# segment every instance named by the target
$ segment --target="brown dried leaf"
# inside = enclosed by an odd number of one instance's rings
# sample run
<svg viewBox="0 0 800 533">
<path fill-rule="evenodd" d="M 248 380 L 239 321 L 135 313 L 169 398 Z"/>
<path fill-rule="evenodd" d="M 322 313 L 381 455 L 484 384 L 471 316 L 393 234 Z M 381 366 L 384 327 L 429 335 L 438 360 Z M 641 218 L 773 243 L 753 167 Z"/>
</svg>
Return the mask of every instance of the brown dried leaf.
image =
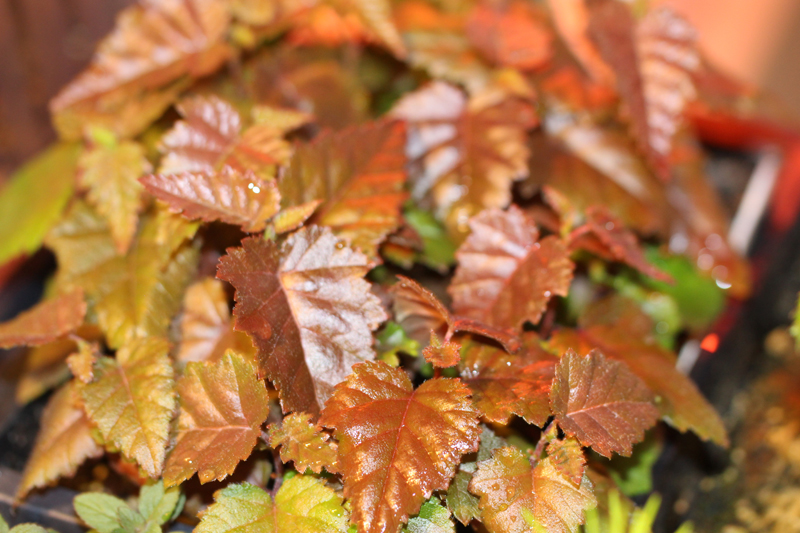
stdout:
<svg viewBox="0 0 800 533">
<path fill-rule="evenodd" d="M 102 456 L 103 450 L 91 436 L 92 427 L 78 401 L 78 384 L 71 382 L 61 388 L 50 398 L 41 418 L 41 427 L 15 496 L 22 500 L 33 488 L 41 488 L 54 482 L 61 477 L 69 477 L 75 474 L 78 467 L 87 459 Z"/>
<path fill-rule="evenodd" d="M 425 360 L 437 367 L 442 368 L 452 367 L 459 363 L 460 359 L 460 352 L 461 346 L 457 343 L 445 341 L 443 344 L 436 334 L 431 329 L 430 340 L 430 345 L 423 349 L 423 355 Z"/>
<path fill-rule="evenodd" d="M 592 491 L 592 485 L 585 473 L 578 487 L 556 467 L 551 457 L 545 457 L 532 466 L 529 457 L 516 448 L 504 447 L 494 451 L 491 459 L 479 463 L 470 485 L 470 491 L 480 495 L 480 505 L 483 523 L 491 533 L 521 533 L 530 531 L 535 523 L 549 533 L 575 533 L 584 520 L 584 512 L 597 504 Z"/>
<path fill-rule="evenodd" d="M 557 365 L 551 392 L 551 405 L 558 424 L 568 435 L 576 436 L 584 446 L 589 446 L 602 455 L 609 457 L 614 453 L 630 456 L 633 445 L 644 438 L 644 432 L 656 423 L 659 417 L 653 393 L 642 380 L 633 373 L 624 363 L 614 360 L 607 360 L 603 354 L 594 349 L 586 356 L 579 356 L 572 350 L 567 350 Z"/>
<path fill-rule="evenodd" d="M 551 32 L 529 3 L 517 0 L 501 4 L 489 2 L 483 2 L 474 7 L 466 23 L 466 34 L 472 44 L 494 65 L 517 68 L 523 70 L 531 70 L 544 66 L 553 54 L 552 44 L 553 36 Z"/>
<path fill-rule="evenodd" d="M 20 345 L 35 346 L 45 344 L 74 331 L 82 324 L 87 310 L 87 306 L 84 297 L 84 291 L 79 288 L 75 288 L 70 291 L 40 303 L 7 322 L 0 324 L 0 348 L 8 348 Z"/>
<path fill-rule="evenodd" d="M 366 257 L 339 242 L 329 229 L 311 226 L 292 233 L 280 248 L 275 243 L 259 238 L 246 238 L 241 248 L 231 249 L 219 262 L 218 277 L 233 284 L 236 290 L 236 329 L 250 333 L 259 351 L 259 371 L 273 381 L 279 390 L 284 411 L 304 411 L 316 414 L 336 385 L 350 373 L 353 364 L 374 358 L 371 333 L 386 317 L 378 299 L 370 291 L 369 283 L 362 279 L 369 269 Z"/>
<path fill-rule="evenodd" d="M 527 130 L 537 123 L 533 108 L 527 100 L 510 95 L 507 91 L 493 91 L 485 95 L 477 95 L 470 100 L 457 88 L 444 82 L 434 82 L 403 97 L 394 108 L 391 114 L 408 122 L 408 138 L 406 151 L 412 163 L 412 197 L 418 201 L 424 200 L 435 208 L 438 217 L 447 220 L 451 230 L 460 233 L 464 232 L 468 218 L 486 208 L 505 208 L 511 201 L 511 183 L 522 178 L 528 173 Z"/>
<path fill-rule="evenodd" d="M 148 337 L 125 345 L 117 352 L 116 359 L 104 357 L 97 362 L 95 369 L 95 381 L 81 387 L 82 398 L 88 418 L 96 425 L 104 440 L 119 449 L 128 459 L 135 460 L 151 478 L 159 477 L 163 468 L 171 421 L 176 407 L 174 372 L 168 355 L 169 345 L 166 340 L 154 337 Z"/>
<path fill-rule="evenodd" d="M 228 299 L 222 282 L 208 278 L 190 285 L 184 296 L 184 312 L 180 322 L 181 340 L 176 357 L 179 361 L 207 361 L 214 362 L 222 358 L 227 350 L 231 349 L 240 354 L 245 355 L 248 360 L 255 360 L 255 348 L 247 334 L 234 330 L 228 303 Z"/>
<path fill-rule="evenodd" d="M 261 424 L 266 420 L 269 409 L 269 397 L 263 382 L 257 378 L 255 367 L 240 355 L 229 352 L 215 363 L 201 362 L 190 362 L 177 386 L 181 411 L 178 423 L 177 444 L 168 457 L 164 470 L 163 477 L 166 486 L 177 485 L 197 473 L 201 483 L 223 479 L 233 472 L 238 462 L 248 458 L 261 433 Z"/>
<path fill-rule="evenodd" d="M 393 368 L 381 362 L 367 362 L 354 367 L 353 372 L 343 383 L 339 384 L 324 410 L 319 424 L 336 429 L 335 435 L 339 443 L 339 463 L 344 479 L 344 493 L 353 505 L 352 521 L 364 533 L 398 530 L 410 514 L 414 514 L 434 490 L 445 490 L 448 486 L 462 455 L 478 449 L 480 430 L 477 411 L 471 406 L 468 389 L 456 379 L 430 379 L 415 390 L 403 370 Z"/>
<path fill-rule="evenodd" d="M 79 161 L 79 179 L 82 186 L 89 189 L 87 199 L 108 222 L 117 249 L 121 254 L 128 250 L 136 231 L 139 213 L 142 207 L 142 188 L 137 178 L 151 170 L 151 166 L 145 156 L 145 150 L 141 144 L 129 140 L 107 146 L 98 144 L 83 153 Z"/>
<path fill-rule="evenodd" d="M 474 405 L 483 414 L 484 420 L 507 425 L 512 415 L 521 416 L 527 423 L 543 426 L 551 414 L 549 402 L 550 389 L 557 359 L 541 348 L 538 336 L 528 332 L 523 338 L 523 347 L 519 353 L 512 355 L 495 346 L 481 343 L 472 340 L 465 342 L 462 350 L 461 377 L 472 391 Z"/>
<path fill-rule="evenodd" d="M 377 247 L 387 235 L 399 227 L 401 220 L 401 206 L 408 196 L 404 189 L 406 174 L 405 141 L 405 129 L 402 123 L 384 121 L 357 126 L 338 132 L 326 132 L 315 139 L 313 143 L 298 148 L 293 157 L 287 175 L 279 182 L 284 207 L 295 207 L 317 200 L 324 201 L 311 218 L 312 223 L 331 227 L 336 235 L 343 237 L 373 260 L 377 259 Z"/>
<path fill-rule="evenodd" d="M 280 194 L 274 181 L 265 182 L 257 177 L 252 171 L 248 170 L 243 173 L 226 166 L 220 172 L 183 172 L 171 175 L 155 174 L 145 175 L 140 180 L 147 190 L 157 198 L 167 203 L 174 212 L 181 212 L 189 219 L 200 219 L 207 222 L 219 220 L 229 224 L 240 226 L 244 232 L 257 232 L 263 230 L 267 220 L 279 211 Z"/>
<path fill-rule="evenodd" d="M 279 428 L 273 423 L 269 428 L 269 438 L 270 446 L 274 448 L 280 447 L 280 455 L 283 462 L 293 461 L 297 472 L 303 472 L 308 469 L 318 474 L 324 469 L 334 473 L 338 471 L 338 447 L 336 442 L 329 440 L 329 435 L 323 432 L 320 427 L 311 421 L 312 416 L 308 413 L 293 413 L 285 416 Z"/>
<path fill-rule="evenodd" d="M 578 330 L 563 329 L 555 332 L 549 342 L 550 346 L 559 351 L 573 350 L 586 353 L 596 348 L 608 357 L 624 362 L 647 386 L 657 397 L 657 407 L 665 421 L 681 431 L 691 430 L 704 440 L 708 440 L 727 447 L 728 441 L 724 425 L 717 412 L 705 399 L 690 378 L 675 369 L 675 355 L 652 342 L 633 336 L 624 322 L 611 325 L 597 325 Z"/>
<path fill-rule="evenodd" d="M 55 125 L 63 137 L 75 139 L 80 138 L 87 123 L 101 125 L 122 137 L 136 136 L 167 108 L 185 85 L 180 78 L 187 75 L 193 78 L 204 76 L 216 70 L 229 55 L 229 48 L 224 41 L 230 22 L 227 4 L 224 0 L 142 0 L 137 4 L 123 11 L 118 17 L 115 29 L 101 42 L 89 67 L 61 91 L 51 102 Z"/>
<path fill-rule="evenodd" d="M 468 221 L 472 232 L 456 253 L 459 264 L 449 289 L 455 311 L 473 319 L 482 320 L 493 326 L 519 330 L 526 321 L 537 324 L 552 296 L 567 296 L 574 266 L 570 260 L 566 243 L 552 235 L 538 241 L 539 233 L 533 222 L 515 205 L 507 211 L 497 209 L 487 210 Z"/>
</svg>

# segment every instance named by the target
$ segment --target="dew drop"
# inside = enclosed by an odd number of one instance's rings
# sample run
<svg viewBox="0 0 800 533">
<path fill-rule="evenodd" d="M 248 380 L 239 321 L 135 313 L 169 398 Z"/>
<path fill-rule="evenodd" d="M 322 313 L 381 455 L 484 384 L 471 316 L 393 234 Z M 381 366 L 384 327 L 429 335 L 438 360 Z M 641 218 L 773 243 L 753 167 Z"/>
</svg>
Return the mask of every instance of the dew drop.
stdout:
<svg viewBox="0 0 800 533">
<path fill-rule="evenodd" d="M 547 298 L 549 298 L 551 295 L 551 291 L 548 290 L 544 292 L 544 296 Z"/>
<path fill-rule="evenodd" d="M 613 230 L 615 226 L 614 223 L 615 222 L 609 221 L 605 223 L 605 229 L 609 231 Z"/>
</svg>

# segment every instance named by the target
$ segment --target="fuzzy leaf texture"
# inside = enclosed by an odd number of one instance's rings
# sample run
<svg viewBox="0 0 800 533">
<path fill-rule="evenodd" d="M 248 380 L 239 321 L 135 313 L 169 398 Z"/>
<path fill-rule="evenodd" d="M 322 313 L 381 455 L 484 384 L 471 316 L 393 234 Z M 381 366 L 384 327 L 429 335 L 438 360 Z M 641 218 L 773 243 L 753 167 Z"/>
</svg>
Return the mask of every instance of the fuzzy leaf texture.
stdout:
<svg viewBox="0 0 800 533">
<path fill-rule="evenodd" d="M 83 291 L 79 287 L 48 300 L 41 302 L 32 308 L 20 314 L 10 321 L 0 324 L 0 348 L 8 348 L 19 345 L 34 346 L 48 343 L 76 330 L 83 322 L 87 309 Z"/>
<path fill-rule="evenodd" d="M 104 440 L 119 448 L 126 457 L 136 461 L 149 476 L 155 478 L 159 476 L 163 468 L 171 420 L 176 407 L 174 372 L 168 355 L 169 345 L 165 340 L 153 337 L 131 343 L 119 350 L 115 359 L 103 357 L 96 363 L 95 380 L 82 388 L 82 396 L 86 412 L 90 420 L 96 425 Z"/>
<path fill-rule="evenodd" d="M 490 533 L 521 533 L 530 531 L 527 521 L 531 518 L 548 533 L 575 533 L 584 520 L 584 512 L 596 506 L 591 483 L 585 474 L 577 486 L 557 469 L 550 457 L 545 457 L 532 465 L 528 456 L 516 448 L 505 447 L 495 450 L 491 459 L 479 463 L 469 489 L 480 496 L 480 507 L 484 524 Z"/>
<path fill-rule="evenodd" d="M 285 207 L 295 207 L 317 200 L 324 200 L 311 219 L 311 223 L 331 227 L 336 235 L 345 239 L 372 259 L 377 256 L 377 247 L 383 239 L 400 225 L 400 209 L 407 196 L 405 190 L 405 129 L 400 122 L 383 121 L 354 127 L 338 132 L 326 132 L 315 138 L 313 142 L 297 149 L 292 159 L 287 175 L 281 180 L 280 189 Z"/>
<path fill-rule="evenodd" d="M 572 279 L 574 265 L 570 259 L 566 243 L 551 235 L 539 241 L 539 232 L 531 219 L 515 206 L 511 206 L 508 211 L 487 210 L 468 221 L 472 232 L 457 251 L 458 266 L 448 291 L 452 295 L 454 312 L 475 319 L 482 320 L 493 326 L 518 329 L 527 321 L 537 324 L 553 295 L 566 296 Z"/>
<path fill-rule="evenodd" d="M 87 459 L 100 456 L 103 450 L 93 439 L 91 433 L 92 427 L 78 401 L 78 386 L 74 383 L 69 383 L 57 391 L 50 399 L 41 417 L 41 428 L 17 489 L 17 498 L 24 498 L 32 489 L 47 486 L 61 477 L 68 477 L 74 475 L 80 465 Z"/>
<path fill-rule="evenodd" d="M 276 449 L 280 446 L 280 455 L 283 462 L 293 461 L 296 471 L 303 472 L 309 469 L 318 474 L 324 469 L 330 472 L 336 472 L 338 468 L 337 459 L 338 446 L 335 441 L 330 441 L 328 435 L 322 431 L 320 427 L 312 422 L 310 413 L 292 413 L 283 418 L 280 426 L 271 425 L 269 429 L 269 440 L 270 446 Z"/>
<path fill-rule="evenodd" d="M 255 367 L 240 355 L 229 352 L 218 361 L 213 363 L 188 362 L 184 375 L 177 384 L 180 408 L 177 441 L 167 460 L 163 475 L 166 486 L 177 485 L 197 473 L 201 483 L 223 479 L 232 473 L 239 461 L 248 459 L 261 433 L 261 425 L 267 419 L 269 398 L 263 382 L 257 378 Z"/>
<path fill-rule="evenodd" d="M 208 173 L 202 172 L 183 172 L 171 175 L 151 174 L 141 178 L 141 182 L 147 190 L 157 198 L 167 203 L 174 212 L 180 212 L 188 218 L 210 222 L 218 220 L 230 224 L 240 226 L 245 232 L 257 232 L 263 230 L 267 220 L 278 212 L 280 196 L 274 181 L 264 182 L 251 171 L 240 172 L 226 165 L 221 171 Z"/>
<path fill-rule="evenodd" d="M 329 229 L 311 226 L 290 235 L 280 248 L 275 243 L 259 238 L 244 239 L 242 247 L 228 250 L 228 254 L 221 259 L 218 269 L 218 277 L 233 284 L 237 303 L 235 308 L 236 328 L 250 334 L 259 350 L 259 371 L 273 381 L 279 391 L 284 411 L 304 411 L 317 414 L 336 384 L 349 375 L 353 364 L 374 358 L 371 333 L 386 317 L 378 299 L 370 291 L 369 283 L 362 278 L 368 271 L 368 260 L 364 255 L 341 244 Z"/>
<path fill-rule="evenodd" d="M 228 533 L 250 531 L 262 533 L 327 533 L 347 531 L 347 514 L 342 505 L 342 498 L 321 481 L 310 476 L 297 475 L 283 482 L 275 497 L 274 503 L 268 492 L 249 484 L 231 485 L 215 493 L 215 503 L 202 513 L 200 524 L 195 528 L 195 533 Z"/>
<path fill-rule="evenodd" d="M 471 405 L 468 389 L 456 379 L 434 379 L 427 381 L 415 390 L 403 370 L 393 368 L 381 362 L 368 362 L 356 366 L 350 376 L 338 386 L 322 414 L 320 424 L 335 429 L 335 436 L 339 442 L 339 467 L 344 477 L 344 495 L 352 502 L 352 521 L 362 533 L 396 532 L 409 515 L 416 513 L 433 491 L 447 489 L 462 455 L 477 450 L 480 432 L 478 413 Z"/>
<path fill-rule="evenodd" d="M 179 90 L 187 85 L 180 78 L 187 75 L 194 78 L 214 72 L 230 54 L 224 38 L 231 23 L 225 0 L 170 0 L 162 1 L 144 0 L 120 13 L 113 31 L 101 41 L 89 67 L 63 89 L 50 103 L 56 128 L 62 137 L 76 139 L 82 134 L 85 126 L 90 124 L 104 127 L 122 137 L 135 136 L 161 115 L 177 97 Z"/>
</svg>

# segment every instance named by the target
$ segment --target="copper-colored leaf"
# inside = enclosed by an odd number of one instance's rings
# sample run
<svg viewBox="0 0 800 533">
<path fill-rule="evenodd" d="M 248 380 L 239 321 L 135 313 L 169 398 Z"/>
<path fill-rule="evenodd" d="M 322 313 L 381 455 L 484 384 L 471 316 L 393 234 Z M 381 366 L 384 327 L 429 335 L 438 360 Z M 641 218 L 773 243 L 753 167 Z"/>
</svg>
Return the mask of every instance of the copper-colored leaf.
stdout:
<svg viewBox="0 0 800 533">
<path fill-rule="evenodd" d="M 255 348 L 247 334 L 234 330 L 227 298 L 222 281 L 208 278 L 190 285 L 184 296 L 184 311 L 180 321 L 181 341 L 176 357 L 180 361 L 218 361 L 229 348 L 255 359 Z"/>
<path fill-rule="evenodd" d="M 259 370 L 274 382 L 280 393 L 283 410 L 317 413 L 336 385 L 350 373 L 353 364 L 374 358 L 371 333 L 386 317 L 378 299 L 370 291 L 369 283 L 362 278 L 368 271 L 368 260 L 364 255 L 344 245 L 326 228 L 310 226 L 291 235 L 280 248 L 275 243 L 259 238 L 244 239 L 242 248 L 231 249 L 221 260 L 218 269 L 218 277 L 233 284 L 236 290 L 236 329 L 249 333 L 259 350 Z"/>
<path fill-rule="evenodd" d="M 507 211 L 487 210 L 468 221 L 472 232 L 456 253 L 459 264 L 449 289 L 455 311 L 468 317 L 484 321 L 493 326 L 518 329 L 527 321 L 537 324 L 552 296 L 566 296 L 572 278 L 573 264 L 570 260 L 566 243 L 552 235 L 538 241 L 539 233 L 532 221 L 515 205 Z"/>
<path fill-rule="evenodd" d="M 40 431 L 23 473 L 17 492 L 17 497 L 22 498 L 35 488 L 40 488 L 52 483 L 62 476 L 72 476 L 86 459 L 96 457 L 102 454 L 102 450 L 91 436 L 91 426 L 83 410 L 78 403 L 76 386 L 73 382 L 58 390 L 51 398 L 42 415 Z"/>
<path fill-rule="evenodd" d="M 166 334 L 173 315 L 178 311 L 183 291 L 195 269 L 198 255 L 196 247 L 184 241 L 193 235 L 196 227 L 180 217 L 161 210 L 143 217 L 138 235 L 125 256 L 118 253 L 106 222 L 84 203 L 78 202 L 61 222 L 48 236 L 47 244 L 55 250 L 59 265 L 57 280 L 66 286 L 82 286 L 97 315 L 99 324 L 112 348 L 118 348 L 130 340 L 151 335 L 162 336 Z"/>
<path fill-rule="evenodd" d="M 107 146 L 99 144 L 84 152 L 79 161 L 80 183 L 89 190 L 87 199 L 108 222 L 117 250 L 121 253 L 125 253 L 130 245 L 136 231 L 139 212 L 142 206 L 142 188 L 137 179 L 152 169 L 145 156 L 144 146 L 131 141 L 125 141 Z"/>
<path fill-rule="evenodd" d="M 657 406 L 663 418 L 671 425 L 682 431 L 692 430 L 701 438 L 725 446 L 728 442 L 725 427 L 717 412 L 705 399 L 691 380 L 675 368 L 675 355 L 651 341 L 635 337 L 623 322 L 611 325 L 598 325 L 579 330 L 558 330 L 551 339 L 549 344 L 555 349 L 565 351 L 569 349 L 585 353 L 596 348 L 608 357 L 624 362 L 647 386 L 657 397 Z"/>
<path fill-rule="evenodd" d="M 344 494 L 353 504 L 353 521 L 363 533 L 396 532 L 409 515 L 416 513 L 425 499 L 429 498 L 434 490 L 447 489 L 462 454 L 477 450 L 480 431 L 476 410 L 471 406 L 468 389 L 456 379 L 434 379 L 427 381 L 415 390 L 403 370 L 393 368 L 381 362 L 369 362 L 356 366 L 346 381 L 337 386 L 334 394 L 325 406 L 320 423 L 325 426 L 335 428 L 335 435 L 339 443 L 339 463 L 344 479 Z"/>
<path fill-rule="evenodd" d="M 376 35 L 380 42 L 384 44 L 393 54 L 399 58 L 404 59 L 407 53 L 403 41 L 394 24 L 392 16 L 392 2 L 389 0 L 353 0 L 352 4 L 360 16 L 365 26 Z"/>
<path fill-rule="evenodd" d="M 177 384 L 181 412 L 178 423 L 177 445 L 170 453 L 164 469 L 163 478 L 167 486 L 177 485 L 197 473 L 201 483 L 223 479 L 233 472 L 238 462 L 248 458 L 261 432 L 261 424 L 266 420 L 269 409 L 269 398 L 263 382 L 257 378 L 255 368 L 242 356 L 228 352 L 222 359 L 213 363 L 192 362 L 188 364 L 184 375 Z"/>
<path fill-rule="evenodd" d="M 160 475 L 163 467 L 171 420 L 176 406 L 174 372 L 168 355 L 169 345 L 164 339 L 150 337 L 124 346 L 117 352 L 116 360 L 106 357 L 100 359 L 96 364 L 94 381 L 82 387 L 82 396 L 86 412 L 89 418 L 98 428 L 104 440 L 119 448 L 127 458 L 135 460 L 149 476 L 155 478 Z"/>
<path fill-rule="evenodd" d="M 373 259 L 377 257 L 377 245 L 400 225 L 401 207 L 407 196 L 404 190 L 406 172 L 405 143 L 405 130 L 402 123 L 385 121 L 358 126 L 338 132 L 323 133 L 308 145 L 299 147 L 293 156 L 288 174 L 279 182 L 283 203 L 286 207 L 298 206 L 317 200 L 324 201 L 311 218 L 312 223 L 331 227 L 339 235 Z"/>
<path fill-rule="evenodd" d="M 447 341 L 443 343 L 433 331 L 431 331 L 430 341 L 430 345 L 423 349 L 423 355 L 426 361 L 433 364 L 434 367 L 445 368 L 456 365 L 460 360 L 460 345 L 456 343 Z"/>
<path fill-rule="evenodd" d="M 586 457 L 583 452 L 580 442 L 576 439 L 572 437 L 567 437 L 563 439 L 554 438 L 549 441 L 547 447 L 547 453 L 556 469 L 565 477 L 572 481 L 575 486 L 579 486 L 584 474 L 586 462 Z"/>
<path fill-rule="evenodd" d="M 698 69 L 700 61 L 696 46 L 697 37 L 694 28 L 683 18 L 666 5 L 650 10 L 637 26 L 629 6 L 612 0 L 594 0 L 589 3 L 591 14 L 590 32 L 595 39 L 604 58 L 616 71 L 619 91 L 628 108 L 633 134 L 640 146 L 662 178 L 669 178 L 673 137 L 680 127 L 685 106 L 696 94 L 691 74 Z"/>
<path fill-rule="evenodd" d="M 621 221 L 609 213 L 607 209 L 602 206 L 592 206 L 586 209 L 586 223 L 583 229 L 579 229 L 582 235 L 570 243 L 570 248 L 575 249 L 583 248 L 597 253 L 603 257 L 613 260 L 623 262 L 645 274 L 659 280 L 668 282 L 672 280 L 670 276 L 659 270 L 647 261 L 634 233 L 626 228 Z"/>
<path fill-rule="evenodd" d="M 462 352 L 461 374 L 462 378 L 472 391 L 474 404 L 486 420 L 503 424 L 508 423 L 512 415 L 520 416 L 528 423 L 543 426 L 551 414 L 549 402 L 550 388 L 554 373 L 556 358 L 540 348 L 538 335 L 527 333 L 523 339 L 523 347 L 518 354 L 512 355 L 495 346 L 481 343 L 471 340 L 465 342 Z"/>
<path fill-rule="evenodd" d="M 177 107 L 184 120 L 178 121 L 161 139 L 162 149 L 166 152 L 161 162 L 159 172 L 163 174 L 194 173 L 198 172 L 213 173 L 226 164 L 241 172 L 250 169 L 261 179 L 268 181 L 274 178 L 275 165 L 286 162 L 290 152 L 290 147 L 283 138 L 283 131 L 268 124 L 257 124 L 243 131 L 243 119 L 231 104 L 215 96 L 197 96 L 182 101 Z"/>
<path fill-rule="evenodd" d="M 545 457 L 532 466 L 530 458 L 516 448 L 506 447 L 495 450 L 491 459 L 479 463 L 469 489 L 479 495 L 483 523 L 491 533 L 523 533 L 531 530 L 533 525 L 528 522 L 533 521 L 549 533 L 575 533 L 584 519 L 584 512 L 596 505 L 591 483 L 585 473 L 578 487 L 556 467 L 551 457 Z"/>
<path fill-rule="evenodd" d="M 115 29 L 101 42 L 89 67 L 59 93 L 51 102 L 55 123 L 62 136 L 79 138 L 86 123 L 99 124 L 122 136 L 133 136 L 141 132 L 171 104 L 178 92 L 169 87 L 163 93 L 152 95 L 147 93 L 167 85 L 184 76 L 199 77 L 212 72 L 228 57 L 229 50 L 224 41 L 230 21 L 225 0 L 142 0 L 137 4 L 123 11 L 118 18 Z"/>
<path fill-rule="evenodd" d="M 286 416 L 279 427 L 273 424 L 269 427 L 270 445 L 274 448 L 280 447 L 280 455 L 283 462 L 294 461 L 295 469 L 301 472 L 310 469 L 318 474 L 325 468 L 329 473 L 338 471 L 337 456 L 338 444 L 329 440 L 329 436 L 321 430 L 319 426 L 312 422 L 310 413 L 293 413 Z"/>
<path fill-rule="evenodd" d="M 78 340 L 78 351 L 68 356 L 66 360 L 67 365 L 75 378 L 84 383 L 90 383 L 94 378 L 94 366 L 100 354 L 99 347 L 96 343 L 92 343 L 81 340 Z"/>
<path fill-rule="evenodd" d="M 544 65 L 552 55 L 552 33 L 541 19 L 537 18 L 530 4 L 517 0 L 494 6 L 491 2 L 481 2 L 472 10 L 466 24 L 466 33 L 472 44 L 490 61 L 496 65 L 518 68 L 522 70 L 535 69 Z"/>
<path fill-rule="evenodd" d="M 40 303 L 34 307 L 22 313 L 10 321 L 0 324 L 0 348 L 7 348 L 20 345 L 32 346 L 45 344 L 76 330 L 83 322 L 87 308 L 83 290 L 76 288 L 65 293 Z"/>
<path fill-rule="evenodd" d="M 509 204 L 511 183 L 527 175 L 528 151 L 526 144 L 526 131 L 537 123 L 532 106 L 524 99 L 497 92 L 485 98 L 477 96 L 470 100 L 456 87 L 442 82 L 434 82 L 403 97 L 394 108 L 391 115 L 408 121 L 408 142 L 406 151 L 414 166 L 412 170 L 412 196 L 418 201 L 424 199 L 436 209 L 437 216 L 448 221 L 452 230 L 464 232 L 466 219 L 485 208 L 503 208 Z"/>
<path fill-rule="evenodd" d="M 631 454 L 632 446 L 644 438 L 644 432 L 657 422 L 660 414 L 654 404 L 654 395 L 647 385 L 622 362 L 614 360 L 607 360 L 603 354 L 595 349 L 586 356 L 581 356 L 569 349 L 557 364 L 551 392 L 551 405 L 558 424 L 567 434 L 576 436 L 584 446 L 590 446 L 599 453 L 607 457 L 615 453 L 627 456 Z"/>
<path fill-rule="evenodd" d="M 263 230 L 268 219 L 278 212 L 280 196 L 274 181 L 266 182 L 260 179 L 250 170 L 243 173 L 226 166 L 220 172 L 183 172 L 171 175 L 153 174 L 142 177 L 140 181 L 150 193 L 168 204 L 172 210 L 192 219 L 201 219 L 207 222 L 218 220 L 241 227 L 245 232 L 257 232 Z"/>
</svg>

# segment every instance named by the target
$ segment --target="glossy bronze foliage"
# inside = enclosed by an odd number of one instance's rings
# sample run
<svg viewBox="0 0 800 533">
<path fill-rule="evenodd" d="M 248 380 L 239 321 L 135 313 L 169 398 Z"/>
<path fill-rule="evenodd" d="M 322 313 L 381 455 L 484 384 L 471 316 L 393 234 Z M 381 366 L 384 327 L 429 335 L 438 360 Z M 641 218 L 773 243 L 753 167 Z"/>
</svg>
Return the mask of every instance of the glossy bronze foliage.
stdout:
<svg viewBox="0 0 800 533">
<path fill-rule="evenodd" d="M 200 533 L 357 531 L 361 533 L 454 532 L 457 526 L 478 531 L 576 533 L 587 511 L 606 501 L 615 464 L 602 457 L 634 454 L 658 419 L 720 445 L 728 443 L 723 423 L 689 378 L 675 368 L 674 347 L 713 321 L 715 311 L 692 302 L 748 293 L 747 265 L 726 245 L 724 211 L 702 175 L 702 154 L 682 111 L 697 98 L 693 79 L 703 68 L 689 24 L 667 8 L 634 14 L 629 4 L 615 0 L 350 0 L 142 0 L 123 12 L 89 65 L 50 105 L 61 141 L 19 172 L 0 195 L 0 259 L 8 269 L 45 245 L 58 262 L 41 303 L 0 326 L 0 347 L 30 347 L 18 397 L 28 400 L 53 388 L 18 497 L 73 476 L 79 486 L 102 471 L 143 486 L 138 497 L 90 492 L 75 499 L 79 519 L 99 533 L 157 533 L 180 515 Z"/>
</svg>

